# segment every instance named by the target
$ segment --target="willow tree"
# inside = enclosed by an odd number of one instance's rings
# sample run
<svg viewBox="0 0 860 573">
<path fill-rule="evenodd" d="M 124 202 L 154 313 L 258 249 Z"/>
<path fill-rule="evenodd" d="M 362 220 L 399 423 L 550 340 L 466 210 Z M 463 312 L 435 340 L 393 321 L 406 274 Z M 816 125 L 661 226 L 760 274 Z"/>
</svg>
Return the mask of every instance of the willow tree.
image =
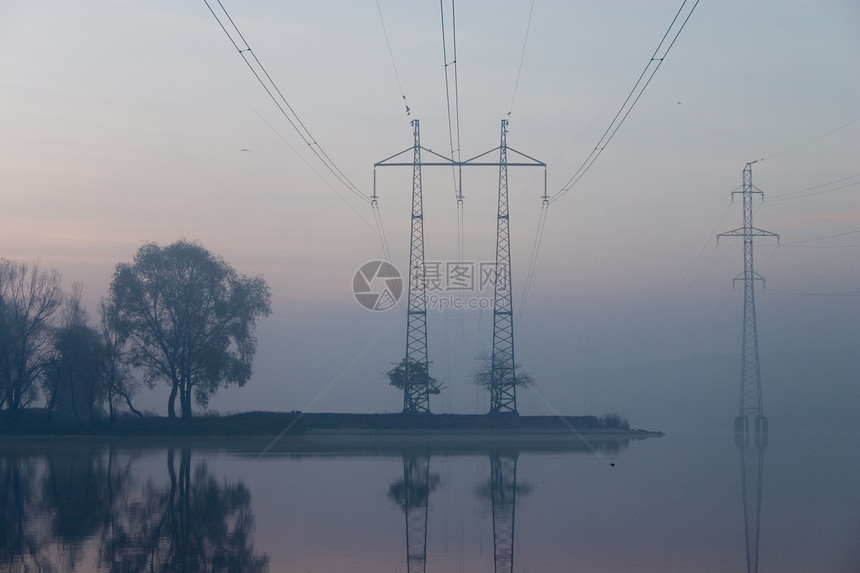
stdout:
<svg viewBox="0 0 860 573">
<path fill-rule="evenodd" d="M 257 340 L 255 334 L 257 318 L 271 314 L 269 288 L 263 277 L 249 277 L 239 274 L 223 259 L 213 254 L 198 243 L 181 240 L 165 247 L 150 242 L 139 249 L 132 262 L 117 265 L 110 290 L 110 301 L 121 329 L 127 337 L 130 359 L 135 366 L 142 369 L 149 385 L 161 381 L 169 384 L 168 414 L 172 418 L 176 417 L 175 401 L 179 398 L 182 418 L 192 417 L 192 396 L 198 405 L 205 407 L 218 388 L 234 384 L 242 387 L 250 378 Z"/>
</svg>

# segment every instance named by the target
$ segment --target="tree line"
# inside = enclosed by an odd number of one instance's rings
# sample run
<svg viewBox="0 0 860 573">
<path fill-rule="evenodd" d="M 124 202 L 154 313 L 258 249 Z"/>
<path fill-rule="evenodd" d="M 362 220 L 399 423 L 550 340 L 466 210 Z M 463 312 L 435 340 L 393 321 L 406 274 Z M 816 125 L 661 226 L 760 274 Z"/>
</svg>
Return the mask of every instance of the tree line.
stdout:
<svg viewBox="0 0 860 573">
<path fill-rule="evenodd" d="M 117 264 L 107 295 L 99 303 L 95 321 L 81 302 L 82 285 L 76 283 L 68 294 L 63 288 L 60 272 L 32 263 L 0 259 L 0 409 L 14 416 L 17 412 L 43 404 L 49 418 L 57 412 L 84 422 L 107 418 L 112 421 L 122 413 L 143 416 L 133 405 L 133 397 L 141 391 L 165 383 L 170 389 L 167 406 L 169 418 L 177 417 L 177 400 L 182 419 L 192 417 L 192 404 L 205 407 L 219 388 L 231 385 L 243 386 L 250 378 L 257 342 L 255 333 L 257 320 L 271 314 L 270 289 L 262 277 L 241 275 L 229 263 L 196 242 L 181 240 L 163 247 L 151 242 L 139 248 L 132 261 Z"/>
</svg>

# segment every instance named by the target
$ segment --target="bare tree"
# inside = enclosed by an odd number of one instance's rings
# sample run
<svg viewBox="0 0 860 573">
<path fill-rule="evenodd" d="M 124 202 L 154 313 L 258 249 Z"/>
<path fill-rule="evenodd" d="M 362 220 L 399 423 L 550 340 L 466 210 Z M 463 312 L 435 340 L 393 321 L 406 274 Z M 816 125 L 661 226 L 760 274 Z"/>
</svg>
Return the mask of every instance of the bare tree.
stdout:
<svg viewBox="0 0 860 573">
<path fill-rule="evenodd" d="M 486 353 L 476 358 L 481 361 L 481 365 L 473 372 L 472 381 L 479 386 L 490 390 L 492 386 L 492 379 L 493 365 L 491 356 Z M 528 388 L 535 384 L 534 380 L 530 374 L 520 371 L 521 365 L 518 363 L 514 365 L 514 384 L 519 388 Z M 497 360 L 497 364 L 502 367 L 502 364 Z"/>
<path fill-rule="evenodd" d="M 140 382 L 132 375 L 126 350 L 127 333 L 123 331 L 123 326 L 118 317 L 115 308 L 108 299 L 102 299 L 99 304 L 100 322 L 100 332 L 105 351 L 105 364 L 102 372 L 108 395 L 107 399 L 109 419 L 112 423 L 115 419 L 116 411 L 124 402 L 130 412 L 141 418 L 143 414 L 134 407 L 130 398 L 140 390 Z"/>
<path fill-rule="evenodd" d="M 255 330 L 257 317 L 271 314 L 269 289 L 263 277 L 248 277 L 238 274 L 227 262 L 211 253 L 200 244 L 181 240 L 165 247 L 150 242 L 139 249 L 132 263 L 118 264 L 111 286 L 110 303 L 114 306 L 121 330 L 127 333 L 132 363 L 144 370 L 149 384 L 162 379 L 169 384 L 168 415 L 175 418 L 175 400 L 179 398 L 183 419 L 192 417 L 192 395 L 198 404 L 204 406 L 221 385 L 244 385 L 251 376 L 256 344 Z"/>
<path fill-rule="evenodd" d="M 41 270 L 37 262 L 31 266 L 24 262 L 0 260 L 0 345 L 0 408 L 17 411 L 35 401 L 38 396 L 38 386 L 53 355 L 52 318 L 63 302 L 63 292 L 61 286 L 61 275 L 55 269 Z"/>
</svg>

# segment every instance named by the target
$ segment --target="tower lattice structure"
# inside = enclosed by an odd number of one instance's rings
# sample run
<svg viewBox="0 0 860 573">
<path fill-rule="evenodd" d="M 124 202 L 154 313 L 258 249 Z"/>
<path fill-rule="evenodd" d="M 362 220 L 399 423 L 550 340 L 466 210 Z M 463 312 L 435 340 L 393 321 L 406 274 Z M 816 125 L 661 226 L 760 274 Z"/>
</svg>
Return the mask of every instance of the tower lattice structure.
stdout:
<svg viewBox="0 0 860 573">
<path fill-rule="evenodd" d="M 758 280 L 764 282 L 764 278 L 755 272 L 753 252 L 754 237 L 762 236 L 779 238 L 777 234 L 753 227 L 753 195 L 763 196 L 763 192 L 752 184 L 752 165 L 756 162 L 750 162 L 744 167 L 742 191 L 733 191 L 733 195 L 741 192 L 743 200 L 743 227 L 718 235 L 718 237 L 740 236 L 743 240 L 744 262 L 744 272 L 733 280 L 743 280 L 744 290 L 742 362 L 739 412 L 735 424 L 736 432 L 746 435 L 749 429 L 749 419 L 753 418 L 757 435 L 761 435 L 767 433 L 767 421 L 763 409 L 755 304 L 755 285 Z"/>
<path fill-rule="evenodd" d="M 514 356 L 514 336 L 511 279 L 511 266 L 507 164 L 507 120 L 501 120 L 497 226 L 494 301 L 493 342 L 491 361 L 491 398 L 490 413 L 517 412 L 516 401 L 516 378 Z"/>
<path fill-rule="evenodd" d="M 404 367 L 405 378 L 403 411 L 407 413 L 429 413 L 429 363 L 428 358 L 426 310 L 427 302 L 425 274 L 424 251 L 423 205 L 421 171 L 421 154 L 419 120 L 412 120 L 413 132 L 413 180 L 411 218 L 411 229 L 407 313 L 406 353 Z"/>
</svg>

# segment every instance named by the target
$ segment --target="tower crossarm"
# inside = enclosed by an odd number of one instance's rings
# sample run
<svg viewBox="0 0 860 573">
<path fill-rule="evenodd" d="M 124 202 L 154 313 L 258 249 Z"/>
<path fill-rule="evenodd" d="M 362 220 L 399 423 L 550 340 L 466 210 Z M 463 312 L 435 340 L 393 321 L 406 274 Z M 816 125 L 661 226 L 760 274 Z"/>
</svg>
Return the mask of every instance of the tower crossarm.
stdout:
<svg viewBox="0 0 860 573">
<path fill-rule="evenodd" d="M 779 234 L 753 227 L 749 229 L 741 228 L 718 234 L 717 237 L 718 243 L 720 238 L 725 237 L 751 236 L 756 237 L 775 237 L 777 240 L 777 244 L 779 244 Z"/>
</svg>

